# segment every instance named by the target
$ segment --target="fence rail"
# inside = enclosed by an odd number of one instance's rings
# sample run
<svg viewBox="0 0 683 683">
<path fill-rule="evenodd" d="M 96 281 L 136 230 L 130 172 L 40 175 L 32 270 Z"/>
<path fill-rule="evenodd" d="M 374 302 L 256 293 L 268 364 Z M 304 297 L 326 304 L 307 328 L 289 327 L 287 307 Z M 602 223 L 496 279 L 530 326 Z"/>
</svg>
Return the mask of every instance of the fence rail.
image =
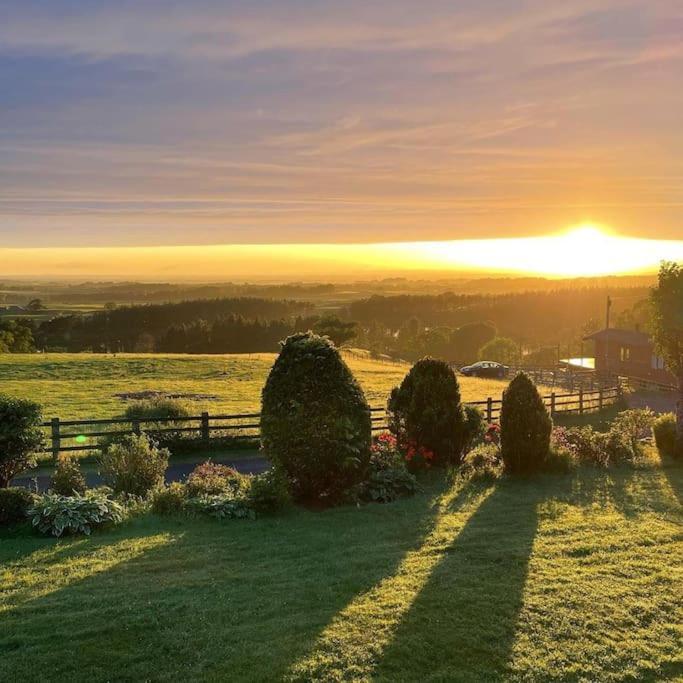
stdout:
<svg viewBox="0 0 683 683">
<path fill-rule="evenodd" d="M 61 420 L 57 416 L 42 425 L 48 432 L 49 447 L 44 450 L 51 452 L 55 460 L 60 452 L 73 452 L 101 450 L 103 444 L 97 440 L 144 433 L 157 434 L 195 434 L 208 445 L 213 438 L 254 439 L 259 438 L 260 422 L 260 413 L 222 414 L 214 415 L 204 412 L 197 416 L 172 418 L 156 418 L 137 420 L 122 418 L 74 420 Z M 581 414 L 598 411 L 616 402 L 622 394 L 622 387 L 620 385 L 591 391 L 581 389 L 577 392 L 551 394 L 543 397 L 544 402 L 551 414 L 566 413 L 576 413 Z M 484 400 L 466 403 L 480 409 L 489 423 L 496 421 L 500 415 L 502 399 L 490 397 Z M 376 432 L 387 430 L 387 415 L 384 407 L 372 407 L 371 412 L 372 431 Z"/>
</svg>

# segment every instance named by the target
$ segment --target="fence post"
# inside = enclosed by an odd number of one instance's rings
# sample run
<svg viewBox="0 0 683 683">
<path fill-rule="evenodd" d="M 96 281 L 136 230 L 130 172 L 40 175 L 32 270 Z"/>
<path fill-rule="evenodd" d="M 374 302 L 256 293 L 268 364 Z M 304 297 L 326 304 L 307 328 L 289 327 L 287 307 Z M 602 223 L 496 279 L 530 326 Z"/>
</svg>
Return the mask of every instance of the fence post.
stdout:
<svg viewBox="0 0 683 683">
<path fill-rule="evenodd" d="M 579 388 L 579 414 L 583 415 L 584 411 L 584 393 L 583 388 Z"/>
<path fill-rule="evenodd" d="M 493 402 L 493 398 L 488 396 L 487 401 L 487 406 L 486 411 L 487 421 L 488 423 L 492 423 Z"/>
<path fill-rule="evenodd" d="M 550 407 L 550 411 L 551 417 L 554 417 L 556 412 L 556 393 L 552 391 L 551 396 Z"/>
<path fill-rule="evenodd" d="M 132 423 L 132 430 L 134 434 L 139 436 L 141 434 L 140 421 L 138 420 L 133 420 Z"/>
<path fill-rule="evenodd" d="M 603 388 L 602 385 L 599 389 L 599 395 L 598 399 L 599 403 L 599 411 L 603 411 L 604 403 Z"/>
<path fill-rule="evenodd" d="M 51 447 L 53 458 L 56 461 L 58 458 L 61 449 L 60 426 L 60 420 L 57 416 L 51 419 Z"/>
<path fill-rule="evenodd" d="M 201 412 L 201 437 L 203 441 L 208 442 L 210 439 L 209 412 Z"/>
</svg>

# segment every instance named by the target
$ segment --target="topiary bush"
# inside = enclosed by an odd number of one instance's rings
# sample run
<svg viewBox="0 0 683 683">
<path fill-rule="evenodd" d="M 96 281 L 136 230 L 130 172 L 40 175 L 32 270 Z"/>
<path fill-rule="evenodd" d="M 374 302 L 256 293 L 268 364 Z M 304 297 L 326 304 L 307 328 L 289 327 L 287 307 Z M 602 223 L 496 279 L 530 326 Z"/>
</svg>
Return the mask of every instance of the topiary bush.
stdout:
<svg viewBox="0 0 683 683">
<path fill-rule="evenodd" d="M 34 453 L 43 445 L 44 437 L 41 427 L 42 419 L 41 408 L 37 403 L 0 394 L 0 488 L 7 488 L 13 478 L 35 465 Z"/>
<path fill-rule="evenodd" d="M 512 474 L 523 474 L 536 472 L 542 470 L 549 454 L 552 420 L 534 383 L 525 373 L 519 373 L 511 382 L 503 394 L 500 416 L 501 454 L 506 471 Z"/>
<path fill-rule="evenodd" d="M 112 488 L 115 493 L 122 493 L 138 496 L 144 496 L 151 490 L 162 485 L 170 454 L 167 449 L 160 448 L 144 434 L 126 436 L 120 441 L 110 445 L 100 458 L 100 471 L 105 480 Z"/>
<path fill-rule="evenodd" d="M 85 478 L 81 470 L 79 462 L 74 458 L 65 454 L 60 454 L 55 471 L 51 479 L 51 488 L 54 493 L 66 496 L 84 494 L 87 488 Z"/>
<path fill-rule="evenodd" d="M 674 413 L 670 413 L 662 415 L 655 419 L 652 428 L 656 446 L 661 455 L 672 457 L 676 457 L 676 442 L 677 438 L 676 427 L 676 417 Z"/>
<path fill-rule="evenodd" d="M 34 497 L 32 493 L 23 487 L 0 488 L 0 526 L 7 526 L 19 523 L 26 520 L 27 512 L 33 502 Z"/>
<path fill-rule="evenodd" d="M 286 474 L 294 497 L 303 500 L 335 502 L 341 499 L 344 492 L 364 478 L 370 457 L 371 430 L 370 409 L 359 384 L 331 341 L 310 333 L 292 335 L 285 340 L 263 389 L 261 423 L 262 446 L 269 459 Z"/>
<path fill-rule="evenodd" d="M 388 402 L 387 410 L 390 430 L 397 437 L 400 447 L 421 449 L 434 454 L 434 465 L 459 464 L 470 436 L 466 424 L 457 377 L 448 364 L 443 361 L 426 358 L 417 362 L 406 375 L 400 386 L 393 389 Z"/>
</svg>

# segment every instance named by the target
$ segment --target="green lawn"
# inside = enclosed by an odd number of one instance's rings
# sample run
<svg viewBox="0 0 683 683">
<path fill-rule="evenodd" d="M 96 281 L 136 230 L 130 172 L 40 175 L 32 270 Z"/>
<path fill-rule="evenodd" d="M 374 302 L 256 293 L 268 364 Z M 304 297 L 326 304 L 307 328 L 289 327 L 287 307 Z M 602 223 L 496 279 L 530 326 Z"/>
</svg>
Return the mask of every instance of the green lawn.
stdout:
<svg viewBox="0 0 683 683">
<path fill-rule="evenodd" d="M 24 355 L 0 354 L 1 392 L 39 401 L 43 406 L 46 419 L 55 416 L 65 419 L 107 418 L 122 414 L 125 404 L 116 394 L 152 390 L 188 394 L 216 395 L 216 400 L 202 399 L 191 401 L 198 415 L 203 409 L 215 414 L 259 411 L 262 387 L 275 358 L 274 354 L 216 355 L 146 354 L 121 354 L 114 356 L 87 354 L 38 354 Z M 410 366 L 398 364 L 386 364 L 351 357 L 348 362 L 361 383 L 371 405 L 384 405 L 390 389 L 401 381 Z M 464 401 L 482 400 L 490 396 L 499 397 L 507 383 L 499 381 L 470 378 L 460 378 Z"/>
<path fill-rule="evenodd" d="M 299 510 L 278 518 L 249 521 L 194 521 L 183 518 L 144 517 L 86 539 L 47 540 L 21 532 L 0 537 L 0 681 L 282 680 L 471 681 L 499 680 L 640 681 L 680 680 L 683 675 L 683 513 L 683 467 L 671 466 L 637 470 L 581 471 L 577 474 L 501 482 L 490 488 L 430 484 L 424 494 L 395 504 L 345 507 L 322 512 Z"/>
</svg>

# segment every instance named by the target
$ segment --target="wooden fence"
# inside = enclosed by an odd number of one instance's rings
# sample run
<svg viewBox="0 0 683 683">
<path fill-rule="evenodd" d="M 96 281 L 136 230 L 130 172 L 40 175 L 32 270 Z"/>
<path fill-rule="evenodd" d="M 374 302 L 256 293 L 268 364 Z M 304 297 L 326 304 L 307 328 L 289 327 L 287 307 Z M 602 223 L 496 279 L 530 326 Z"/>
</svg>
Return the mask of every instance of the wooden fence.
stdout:
<svg viewBox="0 0 683 683">
<path fill-rule="evenodd" d="M 207 411 L 198 416 L 175 418 L 156 418 L 141 420 L 132 420 L 124 418 L 77 420 L 61 420 L 56 417 L 42 425 L 48 432 L 49 450 L 55 459 L 60 452 L 71 452 L 101 450 L 100 440 L 145 432 L 156 435 L 180 436 L 191 433 L 208 445 L 213 438 L 257 439 L 259 435 L 261 413 L 228 414 L 210 415 Z M 591 391 L 580 390 L 573 393 L 552 393 L 544 397 L 544 402 L 551 414 L 568 413 L 581 414 L 598 411 L 616 402 L 623 392 L 620 385 Z M 500 415 L 502 400 L 490 397 L 484 400 L 467 403 L 481 410 L 489 423 L 496 421 Z M 376 432 L 388 429 L 385 407 L 372 407 L 371 412 L 372 430 Z"/>
</svg>

